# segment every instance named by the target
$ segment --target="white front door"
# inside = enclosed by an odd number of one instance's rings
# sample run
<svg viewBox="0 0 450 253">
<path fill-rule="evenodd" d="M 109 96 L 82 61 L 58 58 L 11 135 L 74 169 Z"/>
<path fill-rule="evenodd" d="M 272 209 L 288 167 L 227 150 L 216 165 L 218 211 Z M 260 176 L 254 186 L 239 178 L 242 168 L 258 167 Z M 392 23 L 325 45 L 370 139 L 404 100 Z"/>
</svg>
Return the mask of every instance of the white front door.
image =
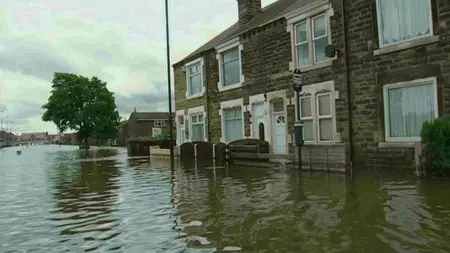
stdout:
<svg viewBox="0 0 450 253">
<path fill-rule="evenodd" d="M 184 124 L 180 124 L 179 129 L 179 133 L 178 133 L 180 137 L 180 145 L 184 143 L 185 141 L 185 128 Z"/>
<path fill-rule="evenodd" d="M 272 128 L 273 134 L 272 133 L 273 140 L 272 145 L 273 149 L 273 153 L 282 154 L 286 153 L 286 122 L 284 108 L 284 104 L 282 100 L 280 100 L 273 103 L 272 112 L 272 120 L 273 130 Z"/>
<path fill-rule="evenodd" d="M 265 124 L 265 119 L 264 121 L 265 115 L 265 113 L 264 102 L 259 102 L 261 103 L 256 103 L 252 104 L 252 132 L 253 138 L 259 139 L 259 124 L 261 123 Z M 265 128 L 266 129 L 267 129 L 266 125 Z"/>
<path fill-rule="evenodd" d="M 184 118 L 183 116 L 179 116 L 178 119 L 178 133 L 177 133 L 179 137 L 179 145 L 183 144 L 185 141 L 185 129 Z"/>
</svg>

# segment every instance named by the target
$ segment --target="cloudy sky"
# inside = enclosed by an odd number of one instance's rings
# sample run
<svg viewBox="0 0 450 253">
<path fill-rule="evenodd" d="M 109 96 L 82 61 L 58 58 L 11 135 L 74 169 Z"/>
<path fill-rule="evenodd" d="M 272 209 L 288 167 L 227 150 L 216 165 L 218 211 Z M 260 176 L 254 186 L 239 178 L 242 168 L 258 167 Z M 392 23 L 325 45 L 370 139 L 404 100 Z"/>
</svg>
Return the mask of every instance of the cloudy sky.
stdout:
<svg viewBox="0 0 450 253">
<path fill-rule="evenodd" d="M 167 94 L 164 0 L 30 0 L 1 0 L 0 17 L 0 110 L 4 128 L 12 127 L 13 132 L 30 132 L 47 131 L 56 133 L 54 124 L 41 121 L 42 111 L 41 107 L 48 99 L 51 86 L 51 80 L 54 72 L 70 72 L 88 76 L 96 76 L 108 83 L 108 88 L 115 93 L 117 106 L 122 116 L 127 117 L 134 107 L 139 111 L 168 111 Z M 181 59 L 237 20 L 237 0 L 170 0 L 171 58 L 172 64 Z M 276 0 L 262 0 L 264 6 Z"/>
</svg>

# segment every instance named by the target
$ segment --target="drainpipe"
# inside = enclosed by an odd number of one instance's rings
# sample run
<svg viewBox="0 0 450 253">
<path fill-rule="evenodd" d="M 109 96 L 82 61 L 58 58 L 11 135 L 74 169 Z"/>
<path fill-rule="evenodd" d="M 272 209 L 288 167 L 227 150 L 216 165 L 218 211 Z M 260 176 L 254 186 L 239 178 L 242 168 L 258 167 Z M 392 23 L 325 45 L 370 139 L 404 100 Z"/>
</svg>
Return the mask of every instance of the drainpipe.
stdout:
<svg viewBox="0 0 450 253">
<path fill-rule="evenodd" d="M 354 158 L 353 147 L 353 136 L 352 105 L 352 98 L 350 81 L 349 64 L 348 41 L 347 42 L 348 24 L 347 15 L 345 9 L 346 4 L 346 0 L 341 0 L 342 17 L 342 21 L 344 30 L 343 31 L 344 48 L 345 54 L 344 58 L 345 78 L 345 82 L 347 83 L 348 109 L 348 114 L 349 116 L 348 121 L 349 125 L 348 132 L 349 130 L 348 136 L 349 142 L 350 164 L 350 173 L 352 176 L 353 168 L 353 162 Z"/>
<path fill-rule="evenodd" d="M 207 53 L 206 52 L 203 56 L 204 58 L 204 62 L 206 77 L 206 85 L 205 89 L 206 93 L 206 117 L 207 130 L 207 134 L 208 142 L 211 142 L 211 134 L 210 115 L 210 96 L 209 91 L 210 75 L 210 71 L 208 71 L 209 61 Z"/>
</svg>

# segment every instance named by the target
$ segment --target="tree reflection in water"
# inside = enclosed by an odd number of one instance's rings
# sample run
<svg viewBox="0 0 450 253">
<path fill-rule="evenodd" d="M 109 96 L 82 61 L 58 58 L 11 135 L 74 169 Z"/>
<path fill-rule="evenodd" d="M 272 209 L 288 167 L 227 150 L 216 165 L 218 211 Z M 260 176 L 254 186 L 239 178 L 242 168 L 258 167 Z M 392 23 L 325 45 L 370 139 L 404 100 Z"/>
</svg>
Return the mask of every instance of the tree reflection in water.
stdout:
<svg viewBox="0 0 450 253">
<path fill-rule="evenodd" d="M 116 154 L 115 150 L 100 150 L 96 151 L 91 150 L 87 151 L 79 151 L 78 157 L 82 159 L 75 162 L 63 162 L 64 159 L 56 158 L 62 162 L 56 164 L 52 171 L 51 180 L 53 184 L 53 194 L 56 204 L 56 208 L 52 210 L 52 215 L 50 219 L 60 231 L 62 242 L 70 240 L 74 243 L 83 245 L 93 250 L 100 246 L 102 240 L 110 240 L 121 233 L 116 228 L 119 223 L 119 219 L 114 217 L 113 213 L 119 201 L 118 193 L 120 172 L 116 160 L 106 158 Z M 97 160 L 88 160 L 96 157 Z"/>
</svg>

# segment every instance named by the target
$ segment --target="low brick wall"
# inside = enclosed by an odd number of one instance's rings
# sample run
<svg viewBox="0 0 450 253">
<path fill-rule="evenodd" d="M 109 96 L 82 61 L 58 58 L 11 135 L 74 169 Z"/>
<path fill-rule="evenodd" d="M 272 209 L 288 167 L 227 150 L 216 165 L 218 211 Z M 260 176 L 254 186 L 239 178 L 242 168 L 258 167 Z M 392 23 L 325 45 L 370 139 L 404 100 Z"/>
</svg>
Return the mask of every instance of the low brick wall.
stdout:
<svg viewBox="0 0 450 253">
<path fill-rule="evenodd" d="M 324 171 L 331 172 L 337 172 L 344 173 L 349 172 L 351 165 L 349 162 L 346 146 L 345 144 L 331 144 L 329 145 L 305 145 L 302 149 L 302 170 Z M 232 157 L 237 159 L 233 160 L 233 165 L 236 166 L 264 167 L 271 168 L 283 168 L 296 170 L 298 168 L 296 148 L 294 153 L 294 149 L 291 149 L 292 154 L 281 154 L 261 153 L 257 154 L 247 153 L 233 153 Z"/>
<path fill-rule="evenodd" d="M 150 149 L 150 156 L 160 158 L 170 158 L 170 149 L 167 149 L 161 148 L 158 146 L 151 146 Z M 174 155 L 175 157 L 179 157 L 180 155 L 179 148 L 174 147 Z"/>
<path fill-rule="evenodd" d="M 128 153 L 129 156 L 146 156 L 150 155 L 150 147 L 155 146 L 156 146 L 163 149 L 169 149 L 170 145 L 170 141 L 164 140 L 129 140 L 127 145 Z"/>
</svg>

